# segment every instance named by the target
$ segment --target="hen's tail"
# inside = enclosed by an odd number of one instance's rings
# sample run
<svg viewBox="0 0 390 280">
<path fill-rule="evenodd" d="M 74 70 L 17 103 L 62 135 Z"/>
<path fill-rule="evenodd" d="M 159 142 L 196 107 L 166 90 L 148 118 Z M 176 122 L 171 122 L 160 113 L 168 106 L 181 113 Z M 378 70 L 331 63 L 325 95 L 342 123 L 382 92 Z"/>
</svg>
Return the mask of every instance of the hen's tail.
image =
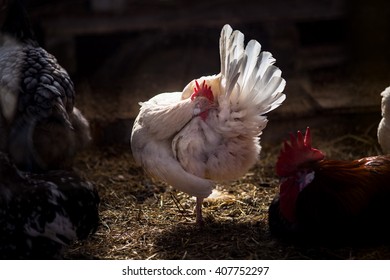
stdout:
<svg viewBox="0 0 390 280">
<path fill-rule="evenodd" d="M 221 76 L 222 75 L 221 85 L 224 90 L 225 94 L 220 96 L 221 99 L 228 99 L 233 112 L 238 112 L 245 109 L 247 113 L 259 116 L 267 113 L 280 106 L 286 97 L 282 92 L 284 89 L 286 82 L 281 76 L 281 70 L 273 65 L 275 61 L 271 53 L 265 51 L 261 52 L 261 45 L 256 41 L 251 39 L 244 49 L 244 35 L 238 30 L 233 31 L 229 25 L 225 25 L 221 31 L 220 42 Z"/>
</svg>

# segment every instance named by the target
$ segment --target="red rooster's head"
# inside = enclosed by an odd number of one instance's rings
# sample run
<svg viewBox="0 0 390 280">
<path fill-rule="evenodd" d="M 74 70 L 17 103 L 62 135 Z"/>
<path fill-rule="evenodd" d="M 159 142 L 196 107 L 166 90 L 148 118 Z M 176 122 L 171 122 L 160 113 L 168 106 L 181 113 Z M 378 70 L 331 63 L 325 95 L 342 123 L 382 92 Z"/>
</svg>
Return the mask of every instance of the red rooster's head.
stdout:
<svg viewBox="0 0 390 280">
<path fill-rule="evenodd" d="M 290 133 L 290 143 L 287 141 L 284 142 L 284 145 L 280 153 L 276 166 L 276 172 L 278 176 L 283 177 L 288 177 L 294 175 L 299 169 L 303 164 L 322 160 L 325 156 L 320 150 L 312 148 L 311 145 L 311 139 L 310 130 L 308 126 L 304 136 L 299 130 L 296 137 Z"/>
<path fill-rule="evenodd" d="M 195 80 L 196 87 L 195 85 L 194 90 L 194 91 L 190 98 L 191 98 L 192 101 L 197 101 L 196 106 L 194 111 L 195 115 L 199 115 L 204 121 L 207 118 L 208 114 L 208 110 L 214 106 L 214 98 L 213 93 L 211 89 L 211 86 L 208 86 L 204 80 L 201 87 L 198 82 Z"/>
<path fill-rule="evenodd" d="M 290 222 L 295 222 L 296 216 L 295 217 L 296 202 L 299 194 L 314 178 L 314 172 L 311 170 L 303 168 L 305 164 L 322 160 L 325 156 L 322 152 L 311 147 L 311 139 L 310 130 L 308 127 L 304 136 L 299 130 L 296 137 L 290 133 L 290 143 L 285 141 L 276 165 L 276 171 L 278 176 L 283 177 L 280 186 L 280 209 L 283 216 Z"/>
</svg>

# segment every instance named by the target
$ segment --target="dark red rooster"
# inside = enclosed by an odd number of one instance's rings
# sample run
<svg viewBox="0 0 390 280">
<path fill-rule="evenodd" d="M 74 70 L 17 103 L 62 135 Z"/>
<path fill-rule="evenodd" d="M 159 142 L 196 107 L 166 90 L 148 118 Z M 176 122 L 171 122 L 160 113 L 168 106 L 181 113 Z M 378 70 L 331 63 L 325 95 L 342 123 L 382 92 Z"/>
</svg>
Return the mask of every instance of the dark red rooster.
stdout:
<svg viewBox="0 0 390 280">
<path fill-rule="evenodd" d="M 327 160 L 322 152 L 311 147 L 311 139 L 309 127 L 304 136 L 299 130 L 297 136 L 291 135 L 290 143 L 286 140 L 280 154 L 276 166 L 276 172 L 281 179 L 279 196 L 275 197 L 269 209 L 269 225 L 272 234 L 283 238 L 334 244 L 340 242 L 360 242 L 376 240 L 380 240 L 389 234 L 388 218 L 390 217 L 390 156 L 373 156 L 351 161 Z"/>
</svg>

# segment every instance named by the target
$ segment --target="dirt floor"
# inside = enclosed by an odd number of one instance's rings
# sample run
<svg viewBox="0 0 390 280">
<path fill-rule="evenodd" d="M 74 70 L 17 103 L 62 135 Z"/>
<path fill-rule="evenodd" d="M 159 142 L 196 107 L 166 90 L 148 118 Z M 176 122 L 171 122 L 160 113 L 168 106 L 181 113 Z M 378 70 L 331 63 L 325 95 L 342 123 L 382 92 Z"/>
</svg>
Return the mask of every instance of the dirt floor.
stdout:
<svg viewBox="0 0 390 280">
<path fill-rule="evenodd" d="M 280 147 L 280 143 L 273 144 L 265 143 L 258 164 L 243 177 L 235 181 L 219 184 L 215 187 L 221 195 L 216 199 L 211 198 L 205 201 L 203 210 L 206 222 L 204 228 L 199 228 L 195 223 L 194 209 L 195 203 L 194 198 L 175 190 L 161 182 L 150 180 L 141 169 L 135 165 L 129 145 L 92 146 L 79 156 L 75 165 L 75 169 L 95 184 L 101 197 L 100 213 L 101 217 L 101 224 L 96 234 L 85 241 L 74 244 L 65 253 L 66 259 L 386 259 L 390 258 L 390 246 L 335 247 L 307 246 L 287 244 L 273 238 L 268 231 L 267 218 L 268 207 L 278 189 L 278 179 L 274 172 L 274 166 Z M 375 135 L 375 122 L 366 131 L 355 134 L 334 135 L 337 129 L 331 125 L 313 131 L 314 145 L 324 151 L 329 158 L 350 159 L 379 153 Z M 272 128 L 267 132 L 272 134 Z"/>
</svg>

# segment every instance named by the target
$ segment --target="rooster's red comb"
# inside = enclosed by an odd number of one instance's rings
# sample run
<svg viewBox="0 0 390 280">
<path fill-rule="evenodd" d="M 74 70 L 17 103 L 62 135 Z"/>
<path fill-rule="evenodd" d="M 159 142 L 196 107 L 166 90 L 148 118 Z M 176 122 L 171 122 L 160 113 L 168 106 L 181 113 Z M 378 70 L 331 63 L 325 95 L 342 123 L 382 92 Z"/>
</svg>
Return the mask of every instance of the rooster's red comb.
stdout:
<svg viewBox="0 0 390 280">
<path fill-rule="evenodd" d="M 195 80 L 195 83 L 194 92 L 191 96 L 191 100 L 193 100 L 197 97 L 201 96 L 205 97 L 209 100 L 213 102 L 214 101 L 214 97 L 212 92 L 211 87 L 206 84 L 206 81 L 203 81 L 202 86 L 199 85 L 198 81 Z"/>
<path fill-rule="evenodd" d="M 295 151 L 303 151 L 310 150 L 311 148 L 311 136 L 310 129 L 308 126 L 307 128 L 304 136 L 301 132 L 302 131 L 297 131 L 297 137 L 295 137 L 291 132 L 290 135 L 290 145 L 286 140 L 284 143 L 285 149 L 289 150 L 290 149 L 295 149 Z"/>
<path fill-rule="evenodd" d="M 284 141 L 283 147 L 281 151 L 276 165 L 276 169 L 277 175 L 281 177 L 285 177 L 290 176 L 298 170 L 301 165 L 308 162 L 312 162 L 321 160 L 324 158 L 324 154 L 319 150 L 312 148 L 311 143 L 311 136 L 310 129 L 308 126 L 304 136 L 299 130 L 296 137 L 292 134 L 290 134 L 290 142 Z"/>
</svg>

